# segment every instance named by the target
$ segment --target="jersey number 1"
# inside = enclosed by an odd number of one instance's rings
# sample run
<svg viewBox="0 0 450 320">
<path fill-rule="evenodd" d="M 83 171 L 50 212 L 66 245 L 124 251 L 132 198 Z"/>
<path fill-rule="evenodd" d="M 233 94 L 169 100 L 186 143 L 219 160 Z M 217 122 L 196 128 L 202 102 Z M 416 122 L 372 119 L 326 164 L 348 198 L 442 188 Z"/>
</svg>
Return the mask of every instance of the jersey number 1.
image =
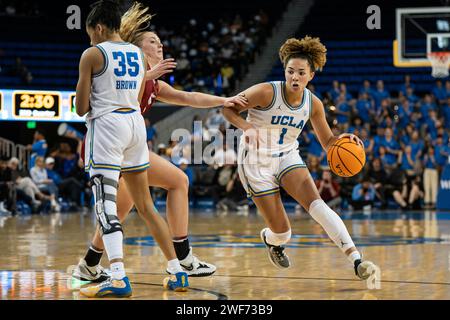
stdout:
<svg viewBox="0 0 450 320">
<path fill-rule="evenodd" d="M 279 143 L 279 144 L 283 144 L 284 140 L 284 138 L 286 134 L 288 131 L 288 129 L 287 128 L 283 128 L 280 136 Z"/>
<path fill-rule="evenodd" d="M 135 52 L 126 52 L 126 58 L 124 53 L 122 52 L 112 52 L 112 53 L 114 60 L 118 60 L 119 66 L 121 68 L 116 68 L 115 67 L 114 72 L 117 77 L 121 77 L 125 76 L 128 71 L 128 75 L 134 77 L 138 75 L 139 73 L 138 54 Z"/>
</svg>

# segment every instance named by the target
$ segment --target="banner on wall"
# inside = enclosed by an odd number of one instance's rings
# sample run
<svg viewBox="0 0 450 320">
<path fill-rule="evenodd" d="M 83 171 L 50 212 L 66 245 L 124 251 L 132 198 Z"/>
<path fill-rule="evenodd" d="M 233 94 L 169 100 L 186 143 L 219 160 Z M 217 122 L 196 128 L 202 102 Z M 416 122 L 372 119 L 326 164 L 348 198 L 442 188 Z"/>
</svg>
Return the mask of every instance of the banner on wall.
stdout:
<svg viewBox="0 0 450 320">
<path fill-rule="evenodd" d="M 439 182 L 438 194 L 436 208 L 440 210 L 450 210 L 450 162 L 448 161 L 442 172 Z"/>
</svg>

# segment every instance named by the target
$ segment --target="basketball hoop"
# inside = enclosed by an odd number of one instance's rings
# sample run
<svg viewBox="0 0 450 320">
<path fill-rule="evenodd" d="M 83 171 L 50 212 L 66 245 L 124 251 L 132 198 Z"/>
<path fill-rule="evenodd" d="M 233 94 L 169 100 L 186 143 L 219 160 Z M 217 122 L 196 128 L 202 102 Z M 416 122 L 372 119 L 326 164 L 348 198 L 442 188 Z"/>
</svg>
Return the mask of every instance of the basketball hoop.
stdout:
<svg viewBox="0 0 450 320">
<path fill-rule="evenodd" d="M 436 78 L 444 78 L 448 76 L 449 76 L 449 74 L 450 52 L 444 51 L 440 52 L 432 52 L 427 55 L 430 62 L 432 66 L 432 76 Z"/>
</svg>

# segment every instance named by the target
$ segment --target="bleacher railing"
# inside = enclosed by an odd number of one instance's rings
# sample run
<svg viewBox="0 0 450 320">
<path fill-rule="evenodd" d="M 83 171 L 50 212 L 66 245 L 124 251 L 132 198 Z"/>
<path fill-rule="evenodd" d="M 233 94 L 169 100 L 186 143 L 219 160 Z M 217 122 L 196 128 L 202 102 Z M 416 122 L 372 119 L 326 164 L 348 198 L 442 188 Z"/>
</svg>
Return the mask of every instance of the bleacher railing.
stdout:
<svg viewBox="0 0 450 320">
<path fill-rule="evenodd" d="M 23 145 L 17 144 L 14 143 L 14 142 L 4 138 L 0 137 L 0 156 L 3 157 L 10 158 L 15 157 L 19 159 L 20 163 L 24 168 L 28 168 L 29 163 L 31 154 L 31 150 L 27 149 L 27 147 Z"/>
</svg>

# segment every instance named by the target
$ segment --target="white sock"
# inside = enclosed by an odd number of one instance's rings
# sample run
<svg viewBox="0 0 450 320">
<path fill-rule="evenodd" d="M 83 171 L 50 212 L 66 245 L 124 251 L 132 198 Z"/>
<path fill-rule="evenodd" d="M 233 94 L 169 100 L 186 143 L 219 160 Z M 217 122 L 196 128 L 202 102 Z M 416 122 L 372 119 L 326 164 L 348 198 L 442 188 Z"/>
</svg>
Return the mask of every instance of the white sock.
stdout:
<svg viewBox="0 0 450 320">
<path fill-rule="evenodd" d="M 174 259 L 169 261 L 168 262 L 168 269 L 173 273 L 183 272 L 183 270 L 178 259 Z"/>
<path fill-rule="evenodd" d="M 112 278 L 115 279 L 120 280 L 124 278 L 126 276 L 123 262 L 114 262 L 116 263 L 111 263 L 110 267 L 111 267 Z"/>
<path fill-rule="evenodd" d="M 349 249 L 355 246 L 351 238 L 345 225 L 342 220 L 321 198 L 312 202 L 310 206 L 309 212 L 313 219 L 319 223 L 324 229 L 332 241 L 345 253 Z"/>
<path fill-rule="evenodd" d="M 355 251 L 353 252 L 349 255 L 348 256 L 349 261 L 354 265 L 354 262 L 359 259 L 360 261 L 361 259 L 361 253 L 360 255 L 359 251 Z"/>
<path fill-rule="evenodd" d="M 290 240 L 291 236 L 291 230 L 286 231 L 288 232 L 280 233 L 274 233 L 270 228 L 266 228 L 265 237 L 266 235 L 266 242 L 271 245 L 275 246 L 279 246 L 284 244 L 288 242 Z"/>
<path fill-rule="evenodd" d="M 107 253 L 109 261 L 116 259 L 123 259 L 123 236 L 122 232 L 118 231 L 110 234 L 104 234 L 102 237 L 106 253 Z"/>
</svg>

